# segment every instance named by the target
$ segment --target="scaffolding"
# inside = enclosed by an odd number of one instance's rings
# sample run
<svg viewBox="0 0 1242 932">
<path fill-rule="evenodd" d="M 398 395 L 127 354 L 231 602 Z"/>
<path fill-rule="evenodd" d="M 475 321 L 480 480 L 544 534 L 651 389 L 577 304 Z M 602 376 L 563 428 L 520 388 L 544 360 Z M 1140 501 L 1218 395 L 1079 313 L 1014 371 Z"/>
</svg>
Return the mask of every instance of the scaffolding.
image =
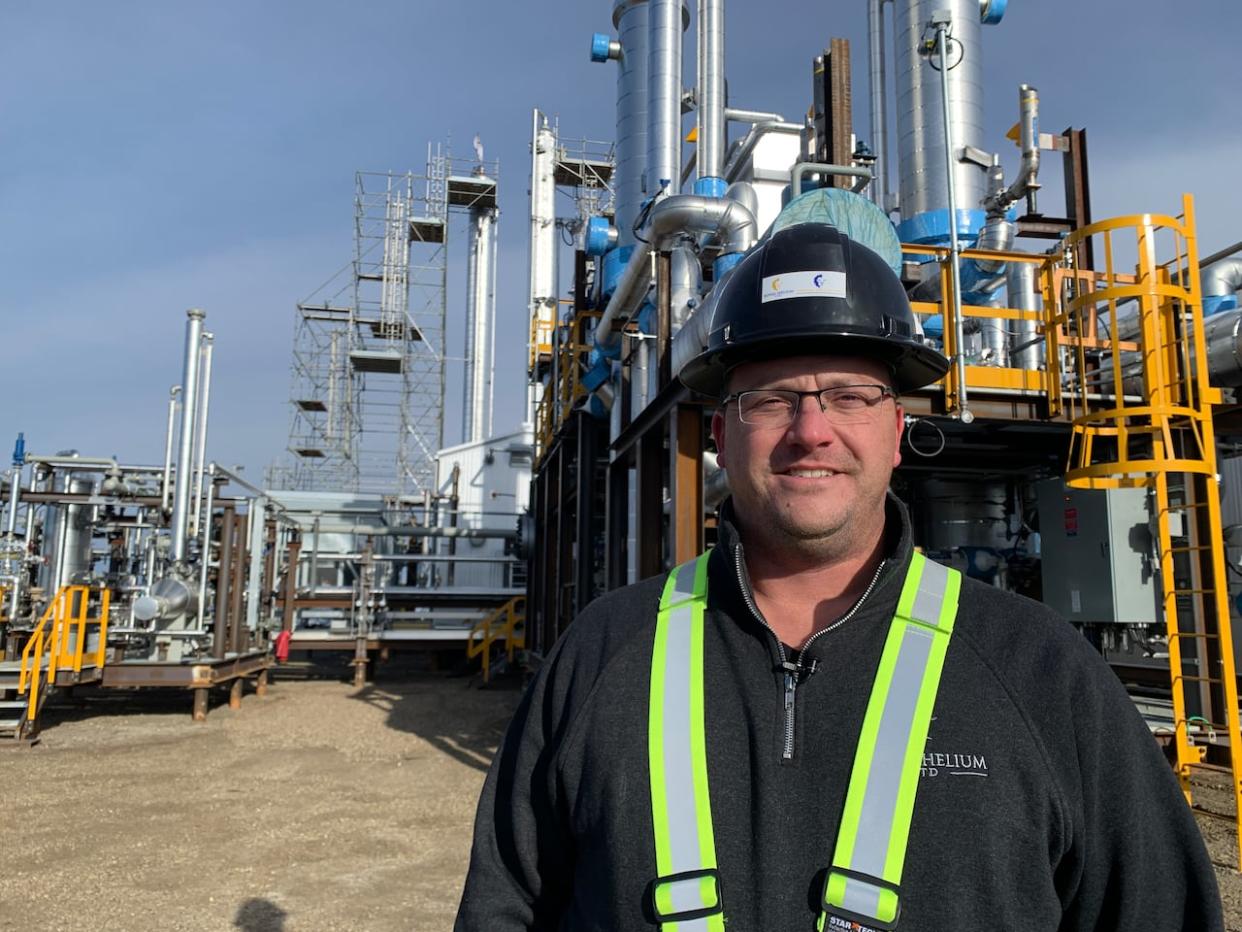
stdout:
<svg viewBox="0 0 1242 932">
<path fill-rule="evenodd" d="M 269 470 L 268 486 L 310 491 L 342 490 L 416 496 L 434 491 L 435 453 L 443 444 L 448 226 L 451 160 L 445 149 L 429 146 L 425 173 L 359 172 L 355 175 L 353 261 L 297 307 L 291 374 L 291 421 L 286 462 Z"/>
</svg>

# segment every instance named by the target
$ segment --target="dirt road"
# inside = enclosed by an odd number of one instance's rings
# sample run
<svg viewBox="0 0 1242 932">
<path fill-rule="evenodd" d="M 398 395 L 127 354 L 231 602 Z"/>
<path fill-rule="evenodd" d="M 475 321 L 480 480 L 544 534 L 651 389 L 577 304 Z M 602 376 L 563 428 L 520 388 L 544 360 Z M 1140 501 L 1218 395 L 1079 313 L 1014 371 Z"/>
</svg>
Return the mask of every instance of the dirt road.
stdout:
<svg viewBox="0 0 1242 932">
<path fill-rule="evenodd" d="M 358 690 L 332 679 L 275 680 L 266 699 L 247 694 L 240 711 L 214 705 L 206 725 L 190 723 L 188 693 L 153 693 L 138 700 L 114 693 L 62 705 L 51 714 L 39 747 L 0 754 L 0 780 L 6 800 L 2 837 L 6 864 L 0 874 L 0 931 L 27 932 L 88 928 L 134 932 L 289 932 L 343 930 L 440 932 L 451 928 L 467 861 L 474 808 L 485 770 L 519 695 L 514 688 L 482 691 L 463 680 L 427 673 Z M 1201 818 L 1234 930 L 1242 931 L 1242 876 L 1233 871 L 1236 855 L 1232 823 Z M 1199 798 L 1212 809 L 1228 808 L 1223 790 L 1202 787 Z"/>
</svg>

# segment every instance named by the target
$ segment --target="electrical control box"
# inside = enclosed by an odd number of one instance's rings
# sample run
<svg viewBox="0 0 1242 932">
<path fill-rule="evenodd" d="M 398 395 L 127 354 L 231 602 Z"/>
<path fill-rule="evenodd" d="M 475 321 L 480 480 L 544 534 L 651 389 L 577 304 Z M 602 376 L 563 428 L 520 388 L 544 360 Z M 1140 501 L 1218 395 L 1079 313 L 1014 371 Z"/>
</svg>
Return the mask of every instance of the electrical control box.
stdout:
<svg viewBox="0 0 1242 932">
<path fill-rule="evenodd" d="M 1094 623 L 1151 624 L 1160 621 L 1158 563 L 1154 560 L 1147 490 L 1143 489 L 1085 490 L 1070 488 L 1059 478 L 1040 483 L 1037 487 L 1042 572 L 1043 602 L 1073 622 Z"/>
</svg>

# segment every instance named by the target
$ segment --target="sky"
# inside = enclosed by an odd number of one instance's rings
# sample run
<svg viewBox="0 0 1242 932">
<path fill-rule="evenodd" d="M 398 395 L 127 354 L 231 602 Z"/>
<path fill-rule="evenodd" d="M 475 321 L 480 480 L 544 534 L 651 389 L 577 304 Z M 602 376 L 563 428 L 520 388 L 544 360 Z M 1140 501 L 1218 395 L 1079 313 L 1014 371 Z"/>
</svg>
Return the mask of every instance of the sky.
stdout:
<svg viewBox="0 0 1242 932">
<path fill-rule="evenodd" d="M 527 321 L 527 233 L 531 109 L 537 107 L 557 118 L 563 136 L 609 140 L 614 134 L 614 66 L 589 62 L 590 34 L 612 29 L 608 0 L 468 4 L 419 0 L 212 0 L 65 0 L 0 5 L 0 455 L 6 463 L 15 433 L 25 431 L 28 451 L 114 455 L 129 463 L 162 461 L 168 387 L 181 379 L 186 307 L 202 307 L 215 342 L 208 457 L 257 480 L 287 444 L 294 307 L 350 260 L 355 170 L 423 170 L 428 142 L 442 142 L 464 158 L 476 133 L 499 168 L 500 208 L 497 286 L 496 433 L 515 428 L 523 416 Z M 1195 194 L 1201 255 L 1242 240 L 1235 59 L 1242 7 L 1233 0 L 1011 0 L 1002 24 L 984 28 L 985 135 L 1013 176 L 1018 152 L 1002 135 L 1016 119 L 1018 83 L 1038 87 L 1043 130 L 1088 129 L 1093 217 L 1180 212 L 1182 192 Z M 770 0 L 764 3 L 726 3 L 726 64 L 731 106 L 777 111 L 797 120 L 811 101 L 811 59 L 836 35 L 852 42 L 855 132 L 867 136 L 866 0 Z M 461 237 L 450 261 L 446 445 L 459 440 L 465 273 Z M 1058 213 L 1059 171 L 1047 171 L 1044 210 Z M 686 36 L 686 80 L 693 84 L 694 25 Z"/>
</svg>

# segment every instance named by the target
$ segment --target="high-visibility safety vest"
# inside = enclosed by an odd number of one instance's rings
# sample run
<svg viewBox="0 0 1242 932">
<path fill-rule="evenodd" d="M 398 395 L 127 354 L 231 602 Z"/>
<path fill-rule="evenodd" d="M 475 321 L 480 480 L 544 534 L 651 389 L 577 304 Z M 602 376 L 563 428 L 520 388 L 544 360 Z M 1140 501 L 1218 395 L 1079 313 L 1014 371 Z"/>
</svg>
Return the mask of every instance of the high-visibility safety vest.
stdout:
<svg viewBox="0 0 1242 932">
<path fill-rule="evenodd" d="M 887 637 L 865 714 L 822 901 L 818 930 L 895 929 L 900 913 L 900 885 L 926 737 L 957 609 L 961 574 L 914 553 Z M 666 583 L 659 607 L 652 662 L 649 717 L 649 769 L 658 878 L 651 885 L 653 912 L 664 932 L 725 932 L 725 910 L 716 858 L 708 782 L 704 690 L 704 628 L 709 553 L 675 568 Z"/>
</svg>

